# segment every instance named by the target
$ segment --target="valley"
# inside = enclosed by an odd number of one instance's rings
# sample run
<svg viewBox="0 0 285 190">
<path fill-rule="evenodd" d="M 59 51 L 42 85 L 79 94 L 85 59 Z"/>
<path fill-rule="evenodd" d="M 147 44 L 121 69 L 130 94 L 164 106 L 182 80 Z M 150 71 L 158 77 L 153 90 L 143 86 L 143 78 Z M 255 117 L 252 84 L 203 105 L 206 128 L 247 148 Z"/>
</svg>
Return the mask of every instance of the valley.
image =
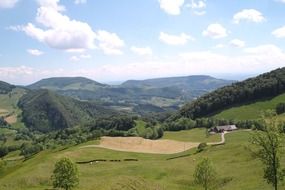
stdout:
<svg viewBox="0 0 285 190">
<path fill-rule="evenodd" d="M 218 175 L 216 183 L 218 189 L 248 189 L 271 189 L 269 185 L 262 179 L 262 169 L 260 161 L 252 157 L 248 149 L 251 145 L 250 141 L 255 129 L 259 129 L 262 111 L 275 110 L 277 105 L 285 101 L 283 89 L 278 90 L 277 95 L 258 98 L 249 102 L 236 104 L 229 104 L 221 111 L 215 111 L 206 117 L 187 117 L 185 109 L 193 105 L 197 106 L 205 98 L 243 83 L 245 86 L 265 75 L 261 75 L 256 78 L 233 84 L 220 88 L 199 97 L 177 111 L 168 112 L 152 111 L 150 115 L 141 114 L 132 110 L 118 110 L 111 104 L 107 104 L 101 100 L 81 100 L 64 94 L 55 87 L 31 88 L 15 87 L 1 95 L 1 113 L 4 117 L 3 123 L 0 129 L 1 135 L 1 147 L 8 147 L 8 152 L 0 162 L 0 189 L 6 190 L 29 189 L 49 189 L 52 185 L 50 179 L 53 166 L 58 159 L 67 157 L 75 163 L 79 169 L 80 184 L 77 189 L 104 189 L 146 189 L 150 190 L 165 189 L 178 190 L 183 189 L 201 189 L 194 183 L 193 174 L 195 167 L 200 160 L 205 157 L 211 158 Z M 209 134 L 210 127 L 232 124 L 237 126 L 240 130 L 225 134 Z M 55 82 L 59 89 L 90 86 L 90 82 L 74 85 L 74 78 L 65 79 L 63 84 L 70 87 L 64 87 Z M 158 100 L 156 96 L 151 98 L 163 106 L 166 101 Z M 275 77 L 274 73 L 281 73 L 283 69 L 273 71 L 267 75 Z M 9 114 L 17 119 L 12 122 L 4 115 Z M 282 122 L 283 114 L 275 116 Z M 100 84 L 97 88 L 110 88 Z M 137 82 L 127 82 L 130 86 Z M 142 82 L 138 85 L 150 85 Z M 92 85 L 99 84 L 92 81 Z M 203 148 L 198 148 L 204 144 Z M 285 184 L 280 184 L 281 188 Z"/>
</svg>

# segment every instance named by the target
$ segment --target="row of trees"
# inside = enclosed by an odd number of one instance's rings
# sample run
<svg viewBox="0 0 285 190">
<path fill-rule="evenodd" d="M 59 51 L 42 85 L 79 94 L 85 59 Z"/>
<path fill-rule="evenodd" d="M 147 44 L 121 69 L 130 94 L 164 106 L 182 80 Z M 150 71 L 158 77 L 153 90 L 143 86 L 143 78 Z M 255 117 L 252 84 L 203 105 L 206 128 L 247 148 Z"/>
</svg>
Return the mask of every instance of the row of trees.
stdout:
<svg viewBox="0 0 285 190">
<path fill-rule="evenodd" d="M 210 128 L 221 125 L 235 125 L 239 128 L 244 129 L 261 129 L 262 127 L 262 122 L 259 120 L 228 120 L 224 119 L 206 118 L 199 118 L 195 120 L 190 119 L 185 117 L 182 117 L 178 119 L 173 121 L 169 121 L 164 123 L 163 128 L 166 131 L 173 131 L 188 130 L 190 129 L 203 127 L 206 128 Z"/>
</svg>

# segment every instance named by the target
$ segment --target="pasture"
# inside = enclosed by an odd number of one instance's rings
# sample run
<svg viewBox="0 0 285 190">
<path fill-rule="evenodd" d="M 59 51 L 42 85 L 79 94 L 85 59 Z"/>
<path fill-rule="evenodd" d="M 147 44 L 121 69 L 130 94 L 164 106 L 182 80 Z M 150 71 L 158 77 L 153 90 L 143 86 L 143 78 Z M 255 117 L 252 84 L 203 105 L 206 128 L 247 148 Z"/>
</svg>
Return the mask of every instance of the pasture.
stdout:
<svg viewBox="0 0 285 190">
<path fill-rule="evenodd" d="M 263 171 L 261 163 L 258 160 L 254 159 L 246 148 L 249 144 L 250 132 L 240 131 L 226 135 L 226 145 L 208 147 L 206 150 L 200 153 L 196 153 L 196 149 L 192 149 L 184 152 L 170 155 L 158 154 L 148 154 L 116 151 L 97 147 L 87 148 L 80 148 L 84 146 L 98 144 L 98 141 L 92 141 L 65 149 L 44 151 L 25 161 L 17 161 L 16 166 L 1 174 L 0 183 L 0 190 L 23 190 L 27 189 L 38 190 L 47 189 L 51 188 L 50 176 L 51 176 L 54 164 L 60 157 L 69 157 L 75 162 L 79 162 L 97 159 L 116 160 L 133 159 L 137 159 L 137 162 L 102 162 L 90 164 L 78 164 L 80 175 L 80 186 L 76 189 L 93 190 L 110 190 L 123 189 L 127 190 L 131 189 L 144 190 L 169 190 L 200 190 L 200 188 L 194 185 L 192 176 L 197 162 L 202 158 L 207 157 L 211 159 L 218 173 L 219 190 L 254 190 L 258 189 L 263 190 L 268 190 L 272 189 L 262 178 Z M 175 139 L 182 138 L 179 133 L 170 134 Z M 197 133 L 197 130 L 189 130 L 189 136 L 192 132 Z M 202 135 L 201 139 L 206 138 Z M 176 158 L 170 160 L 168 158 Z"/>
</svg>

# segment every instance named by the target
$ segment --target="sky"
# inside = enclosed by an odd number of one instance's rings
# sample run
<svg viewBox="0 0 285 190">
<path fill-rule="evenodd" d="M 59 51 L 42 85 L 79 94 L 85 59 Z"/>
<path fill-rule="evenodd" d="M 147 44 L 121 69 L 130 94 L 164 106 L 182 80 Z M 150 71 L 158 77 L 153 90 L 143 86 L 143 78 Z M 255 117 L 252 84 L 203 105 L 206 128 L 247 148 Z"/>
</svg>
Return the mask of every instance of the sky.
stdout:
<svg viewBox="0 0 285 190">
<path fill-rule="evenodd" d="M 100 82 L 124 81 L 130 79 L 142 79 L 162 77 L 197 75 L 210 75 L 221 78 L 232 78 L 255 75 L 285 66 L 285 0 L 0 0 L 0 79 L 14 84 L 29 84 L 43 78 L 66 76 L 81 76 L 90 78 Z"/>
</svg>

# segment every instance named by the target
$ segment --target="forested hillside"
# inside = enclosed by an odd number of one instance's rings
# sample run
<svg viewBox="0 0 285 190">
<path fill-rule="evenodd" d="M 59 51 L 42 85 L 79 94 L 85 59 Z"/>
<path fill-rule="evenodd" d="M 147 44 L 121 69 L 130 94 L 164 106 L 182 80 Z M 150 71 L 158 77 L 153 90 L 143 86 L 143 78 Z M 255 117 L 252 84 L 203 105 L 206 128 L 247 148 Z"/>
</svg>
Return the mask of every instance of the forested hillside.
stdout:
<svg viewBox="0 0 285 190">
<path fill-rule="evenodd" d="M 179 77 L 159 78 L 155 79 L 139 80 L 130 80 L 123 83 L 122 86 L 127 87 L 135 87 L 139 88 L 143 87 L 156 88 L 171 87 L 175 87 L 186 90 L 213 90 L 220 87 L 227 85 L 231 82 L 235 82 L 221 79 L 217 79 L 210 76 L 202 75 L 192 75 L 194 76 Z"/>
<path fill-rule="evenodd" d="M 80 90 L 78 89 L 85 90 L 94 90 L 100 87 L 104 87 L 107 86 L 107 85 L 99 83 L 90 79 L 82 77 L 55 77 L 53 78 L 43 79 L 35 83 L 28 86 L 27 87 L 27 88 L 32 89 L 41 89 L 60 90 Z"/>
<path fill-rule="evenodd" d="M 1 81 L 0 82 L 0 94 L 6 94 L 12 91 L 13 88 L 14 90 L 15 86 L 13 85 L 11 85 L 5 82 Z"/>
<path fill-rule="evenodd" d="M 242 82 L 238 82 L 228 86 L 219 89 L 199 98 L 195 101 L 186 105 L 180 110 L 179 115 L 183 117 L 187 117 L 193 119 L 210 115 L 231 107 L 251 103 L 260 100 L 274 97 L 284 92 L 285 92 L 285 68 L 281 68 L 261 75 L 254 78 L 248 79 Z"/>
<path fill-rule="evenodd" d="M 21 98 L 19 102 L 19 106 L 22 110 L 23 121 L 26 125 L 29 128 L 43 132 L 46 132 L 59 129 L 63 129 L 74 126 L 80 124 L 86 123 L 98 117 L 116 114 L 116 112 L 111 110 L 104 107 L 99 104 L 91 102 L 84 102 L 76 100 L 71 98 L 58 95 L 48 90 L 36 90 L 28 93 Z"/>
<path fill-rule="evenodd" d="M 135 112 L 139 114 L 146 114 L 150 112 L 161 112 L 178 110 L 186 101 L 190 101 L 206 93 L 228 84 L 231 84 L 233 81 L 218 79 L 208 76 L 190 76 L 186 77 L 175 77 L 152 79 L 141 81 L 128 81 L 120 85 L 113 86 L 101 84 L 93 80 L 79 77 L 72 77 L 54 78 L 44 79 L 26 87 L 33 89 L 47 89 L 55 91 L 60 94 L 82 100 L 95 101 L 93 100 L 100 101 L 109 105 L 120 111 L 123 110 L 130 110 L 130 112 Z"/>
</svg>

